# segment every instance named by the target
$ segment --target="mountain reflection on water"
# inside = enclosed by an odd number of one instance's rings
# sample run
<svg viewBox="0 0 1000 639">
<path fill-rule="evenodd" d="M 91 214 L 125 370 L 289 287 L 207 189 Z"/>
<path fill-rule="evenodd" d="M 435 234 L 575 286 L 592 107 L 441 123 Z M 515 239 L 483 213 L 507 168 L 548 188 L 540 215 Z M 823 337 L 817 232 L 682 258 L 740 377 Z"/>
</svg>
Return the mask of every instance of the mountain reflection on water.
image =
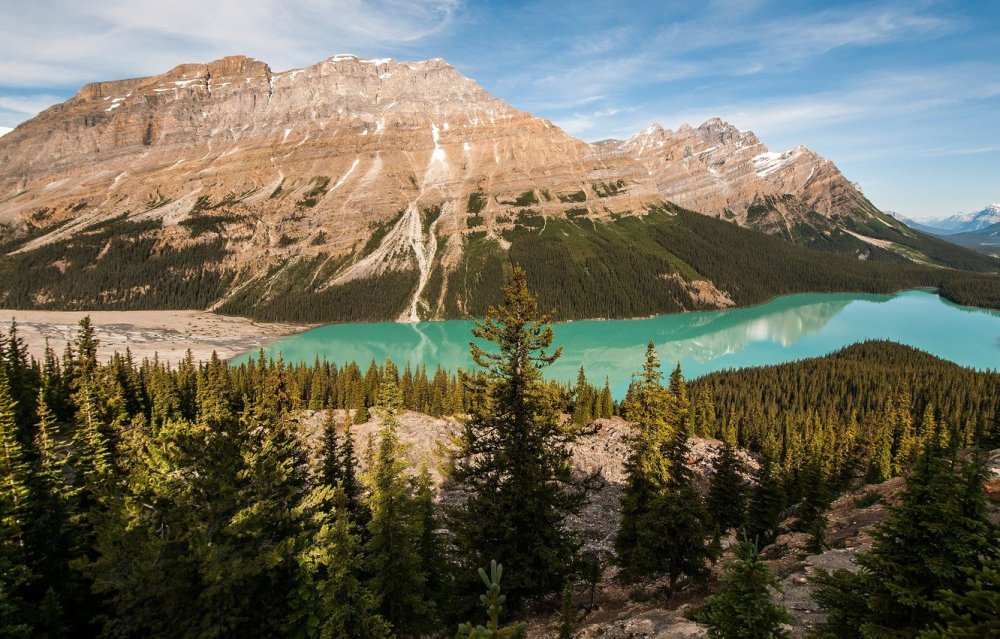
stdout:
<svg viewBox="0 0 1000 639">
<path fill-rule="evenodd" d="M 893 295 L 815 294 L 785 296 L 752 308 L 670 315 L 631 320 L 590 320 L 555 324 L 555 343 L 564 347 L 563 356 L 546 373 L 551 379 L 572 380 L 582 364 L 593 381 L 602 382 L 607 377 L 617 398 L 623 396 L 632 374 L 642 366 L 646 343 L 653 340 L 666 370 L 679 361 L 688 379 L 722 369 L 772 364 L 821 355 L 865 339 L 894 339 L 970 367 L 1000 369 L 1000 313 L 956 306 L 927 291 L 910 291 Z M 271 345 L 265 352 L 275 358 L 280 352 L 286 362 L 313 362 L 316 357 L 339 363 L 355 360 L 364 368 L 372 359 L 381 363 L 388 356 L 401 365 L 426 365 L 431 372 L 439 365 L 450 370 L 473 367 L 469 351 L 472 321 L 443 321 L 411 324 L 389 323 L 327 325 L 283 339 Z M 254 354 L 247 354 L 233 360 L 237 363 Z"/>
</svg>

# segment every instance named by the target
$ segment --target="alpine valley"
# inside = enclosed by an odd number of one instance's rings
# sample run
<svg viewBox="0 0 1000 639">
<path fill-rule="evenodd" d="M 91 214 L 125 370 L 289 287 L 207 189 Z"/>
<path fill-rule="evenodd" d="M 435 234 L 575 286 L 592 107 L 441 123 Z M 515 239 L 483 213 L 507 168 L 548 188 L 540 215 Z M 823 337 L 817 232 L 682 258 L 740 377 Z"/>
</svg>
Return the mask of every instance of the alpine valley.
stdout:
<svg viewBox="0 0 1000 639">
<path fill-rule="evenodd" d="M 543 308 L 557 308 L 559 318 L 629 317 L 756 304 L 781 294 L 811 291 L 885 292 L 930 285 L 955 302 L 1000 308 L 1000 261 L 915 230 L 878 210 L 832 162 L 801 146 L 783 153 L 770 151 L 755 135 L 716 118 L 673 131 L 654 125 L 627 140 L 579 141 L 551 123 L 500 101 L 440 58 L 410 63 L 339 55 L 306 68 L 275 73 L 262 61 L 236 55 L 205 64 L 183 64 L 159 76 L 94 83 L 0 138 L 0 308 L 206 309 L 258 319 L 308 322 L 435 319 L 480 316 L 495 302 L 513 264 L 522 264 Z"/>
</svg>

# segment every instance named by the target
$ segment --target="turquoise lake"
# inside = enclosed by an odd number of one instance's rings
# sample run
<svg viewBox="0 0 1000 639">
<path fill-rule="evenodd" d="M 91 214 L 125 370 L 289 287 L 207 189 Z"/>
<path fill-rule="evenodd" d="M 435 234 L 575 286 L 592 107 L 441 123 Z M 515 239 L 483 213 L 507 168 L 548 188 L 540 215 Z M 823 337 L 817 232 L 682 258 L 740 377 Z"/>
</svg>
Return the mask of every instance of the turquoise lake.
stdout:
<svg viewBox="0 0 1000 639">
<path fill-rule="evenodd" d="M 982 369 L 1000 369 L 1000 312 L 964 307 L 947 302 L 930 291 L 916 290 L 890 295 L 839 294 L 806 294 L 785 296 L 756 307 L 722 311 L 679 314 L 632 320 L 588 320 L 554 324 L 555 344 L 563 346 L 563 356 L 545 371 L 549 379 L 574 380 L 581 363 L 592 381 L 602 383 L 607 376 L 616 397 L 623 396 L 633 372 L 641 367 L 647 342 L 652 338 L 667 372 L 678 360 L 687 379 L 719 370 L 779 363 L 826 354 L 865 339 L 888 339 L 920 349 L 962 365 Z M 356 361 L 364 368 L 373 359 L 380 363 L 390 356 L 398 365 L 426 364 L 430 372 L 439 365 L 449 370 L 474 367 L 469 354 L 472 322 L 455 320 L 411 324 L 393 323 L 345 324 L 327 325 L 281 339 L 264 350 L 270 356 L 281 354 L 286 362 L 312 362 L 318 356 L 337 363 Z M 232 360 L 235 364 L 255 355 L 250 352 Z"/>
</svg>

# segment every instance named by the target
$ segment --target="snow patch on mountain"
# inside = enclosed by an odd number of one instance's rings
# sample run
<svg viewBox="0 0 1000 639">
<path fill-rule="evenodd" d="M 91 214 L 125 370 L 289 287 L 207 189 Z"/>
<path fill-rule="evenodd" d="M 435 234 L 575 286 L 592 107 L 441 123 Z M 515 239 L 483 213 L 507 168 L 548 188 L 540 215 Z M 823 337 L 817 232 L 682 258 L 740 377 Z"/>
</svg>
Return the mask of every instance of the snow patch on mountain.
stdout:
<svg viewBox="0 0 1000 639">
<path fill-rule="evenodd" d="M 805 147 L 800 145 L 788 151 L 781 153 L 768 151 L 755 156 L 752 161 L 754 170 L 758 176 L 765 177 L 779 171 L 790 163 L 793 162 L 806 151 Z"/>
</svg>

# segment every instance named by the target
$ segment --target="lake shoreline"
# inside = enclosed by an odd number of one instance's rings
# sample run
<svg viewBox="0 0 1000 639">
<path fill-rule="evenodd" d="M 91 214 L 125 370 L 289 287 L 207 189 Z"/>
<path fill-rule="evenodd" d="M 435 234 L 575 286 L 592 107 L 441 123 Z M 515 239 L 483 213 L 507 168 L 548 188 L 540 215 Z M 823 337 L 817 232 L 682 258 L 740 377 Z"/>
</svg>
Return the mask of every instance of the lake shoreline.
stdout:
<svg viewBox="0 0 1000 639">
<path fill-rule="evenodd" d="M 253 350 L 267 347 L 281 338 L 310 330 L 314 325 L 254 321 L 247 318 L 194 310 L 70 311 L 0 309 L 0 329 L 6 334 L 9 330 L 12 318 L 16 321 L 19 334 L 31 355 L 40 360 L 44 357 L 46 343 L 61 357 L 67 341 L 74 341 L 78 328 L 78 321 L 89 315 L 100 345 L 98 356 L 104 362 L 115 352 L 124 352 L 127 347 L 136 361 L 156 356 L 161 361 L 175 364 L 184 359 L 189 349 L 195 361 L 208 361 L 214 351 L 222 359 L 227 360 Z"/>
<path fill-rule="evenodd" d="M 681 363 L 685 377 L 693 378 L 722 369 L 764 366 L 824 355 L 851 344 L 872 339 L 895 341 L 973 369 L 995 369 L 1000 361 L 1000 311 L 961 306 L 938 295 L 932 289 L 922 288 L 886 294 L 817 293 L 784 295 L 757 306 L 706 312 L 669 314 L 634 320 L 577 321 L 554 324 L 555 344 L 563 347 L 563 355 L 545 374 L 552 379 L 572 381 L 582 365 L 591 380 L 600 383 L 608 376 L 615 397 L 623 396 L 633 372 L 641 369 L 646 344 L 652 339 L 663 363 Z M 472 365 L 468 343 L 472 340 L 470 320 L 449 320 L 407 324 L 398 322 L 329 324 L 277 341 L 264 351 L 268 358 L 282 357 L 286 363 L 311 363 L 317 358 L 341 365 L 352 361 L 361 366 L 391 358 L 402 370 L 404 366 L 468 370 Z M 256 357 L 251 351 L 229 361 L 235 366 Z"/>
</svg>

